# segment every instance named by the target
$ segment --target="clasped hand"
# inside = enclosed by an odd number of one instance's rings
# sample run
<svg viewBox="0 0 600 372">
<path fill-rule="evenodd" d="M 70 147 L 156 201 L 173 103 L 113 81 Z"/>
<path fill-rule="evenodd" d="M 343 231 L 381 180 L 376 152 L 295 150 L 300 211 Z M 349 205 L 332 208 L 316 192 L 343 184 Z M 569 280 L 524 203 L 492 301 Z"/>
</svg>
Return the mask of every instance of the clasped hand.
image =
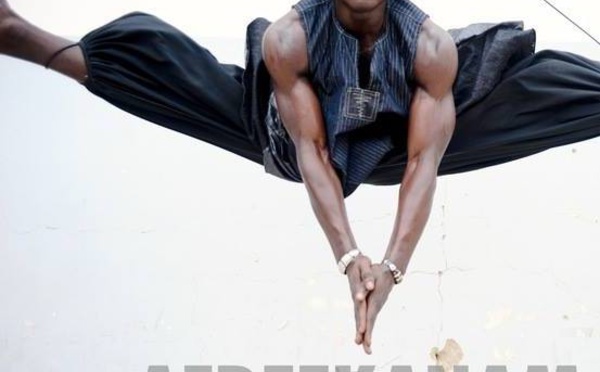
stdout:
<svg viewBox="0 0 600 372">
<path fill-rule="evenodd" d="M 351 292 L 354 304 L 354 308 L 356 328 L 356 334 L 355 341 L 357 345 L 362 345 L 364 350 L 367 354 L 371 354 L 372 335 L 375 322 L 377 317 L 394 285 L 393 277 L 387 267 L 381 264 L 373 264 L 367 256 L 359 255 L 348 267 L 346 273 L 348 277 Z"/>
</svg>

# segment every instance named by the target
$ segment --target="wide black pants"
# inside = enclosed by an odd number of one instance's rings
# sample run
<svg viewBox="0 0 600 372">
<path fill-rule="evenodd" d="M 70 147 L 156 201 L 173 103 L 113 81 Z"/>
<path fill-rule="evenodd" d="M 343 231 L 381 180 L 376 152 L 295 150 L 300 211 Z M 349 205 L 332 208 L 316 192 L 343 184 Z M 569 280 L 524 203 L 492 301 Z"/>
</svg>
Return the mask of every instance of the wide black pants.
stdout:
<svg viewBox="0 0 600 372">
<path fill-rule="evenodd" d="M 93 93 L 128 112 L 162 126 L 194 137 L 261 164 L 265 145 L 255 134 L 258 130 L 248 127 L 250 121 L 242 120 L 243 70 L 237 66 L 221 64 L 206 50 L 175 28 L 150 15 L 139 13 L 131 13 L 87 34 L 80 42 L 87 64 L 89 74 L 85 86 Z M 543 51 L 525 59 L 505 73 L 500 83 L 485 99 L 460 114 L 457 119 L 456 131 L 440 167 L 440 175 L 468 171 L 506 162 L 543 151 L 550 148 L 600 136 L 600 63 L 569 53 L 553 51 Z M 406 147 L 400 144 L 375 170 L 366 182 L 373 184 L 398 184 L 406 164 Z"/>
<path fill-rule="evenodd" d="M 142 13 L 130 13 L 85 35 L 80 42 L 87 65 L 88 77 L 84 84 L 89 91 L 127 112 L 173 130 L 186 134 L 262 164 L 262 148 L 258 141 L 250 139 L 241 117 L 243 91 L 242 80 L 243 69 L 234 65 L 220 64 L 210 52 L 170 25 L 153 16 Z"/>
<path fill-rule="evenodd" d="M 595 137 L 600 135 L 600 63 L 589 60 L 577 55 L 550 51 L 542 51 L 524 61 L 506 74 L 502 81 L 486 99 L 459 116 L 455 135 L 448 149 L 448 156 L 444 159 L 443 172 L 458 172 L 500 163 L 539 152 L 546 149 Z"/>
<path fill-rule="evenodd" d="M 439 175 L 459 173 L 504 163 L 541 152 L 551 148 L 600 136 L 600 63 L 571 53 L 546 50 L 525 59 L 506 72 L 498 85 L 480 102 L 461 113 L 457 118 L 456 129 L 439 169 Z M 406 147 L 398 146 L 370 176 L 368 182 L 375 184 L 396 184 L 401 177 L 406 164 Z"/>
</svg>

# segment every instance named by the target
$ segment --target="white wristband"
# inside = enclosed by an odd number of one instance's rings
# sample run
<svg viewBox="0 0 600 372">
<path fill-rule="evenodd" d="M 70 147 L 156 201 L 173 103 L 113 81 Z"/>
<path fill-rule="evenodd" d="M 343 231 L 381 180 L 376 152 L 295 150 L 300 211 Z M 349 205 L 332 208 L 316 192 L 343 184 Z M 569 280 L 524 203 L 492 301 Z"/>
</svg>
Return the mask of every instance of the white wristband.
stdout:
<svg viewBox="0 0 600 372">
<path fill-rule="evenodd" d="M 356 249 L 353 249 L 342 256 L 337 265 L 340 272 L 345 275 L 346 273 L 347 268 L 350 264 L 352 262 L 361 254 L 360 250 Z"/>
</svg>

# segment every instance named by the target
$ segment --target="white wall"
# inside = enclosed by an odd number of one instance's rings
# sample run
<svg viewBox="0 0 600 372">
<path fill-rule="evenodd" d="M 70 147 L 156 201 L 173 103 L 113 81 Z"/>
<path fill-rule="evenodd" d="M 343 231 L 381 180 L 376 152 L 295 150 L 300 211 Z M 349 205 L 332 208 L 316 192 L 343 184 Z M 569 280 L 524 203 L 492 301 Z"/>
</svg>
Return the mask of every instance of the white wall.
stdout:
<svg viewBox="0 0 600 372">
<path fill-rule="evenodd" d="M 393 364 L 407 364 L 422 372 L 430 362 L 429 351 L 449 338 L 457 340 L 472 371 L 483 371 L 485 365 L 507 364 L 511 371 L 524 371 L 530 364 L 576 364 L 584 372 L 597 371 L 600 364 L 600 298 L 598 292 L 600 253 L 600 143 L 598 139 L 561 148 L 509 164 L 440 180 L 431 221 L 410 266 L 406 281 L 395 290 L 379 319 L 375 334 L 374 355 L 368 358 L 353 343 L 353 317 L 346 281 L 336 271 L 331 253 L 311 213 L 303 187 L 269 177 L 258 167 L 201 142 L 130 117 L 87 93 L 83 88 L 39 67 L 1 57 L 0 66 L 0 370 L 4 371 L 145 371 L 149 365 L 168 364 L 172 371 L 183 371 L 183 365 L 240 364 L 258 372 L 267 364 L 373 364 L 386 371 Z M 76 35 L 134 8 L 154 12 L 200 39 L 224 61 L 242 63 L 244 26 L 250 18 L 263 15 L 273 19 L 292 2 L 224 0 L 193 6 L 182 0 L 98 2 L 13 0 L 14 6 L 33 20 L 61 34 Z M 418 2 L 444 26 L 453 27 L 483 20 L 523 19 L 537 28 L 541 46 L 562 46 L 600 60 L 599 49 L 538 1 L 479 2 L 423 0 Z M 362 249 L 378 260 L 382 256 L 393 220 L 397 187 L 364 187 L 348 200 L 352 225 Z M 597 34 L 597 5 L 563 0 L 555 2 Z"/>
</svg>

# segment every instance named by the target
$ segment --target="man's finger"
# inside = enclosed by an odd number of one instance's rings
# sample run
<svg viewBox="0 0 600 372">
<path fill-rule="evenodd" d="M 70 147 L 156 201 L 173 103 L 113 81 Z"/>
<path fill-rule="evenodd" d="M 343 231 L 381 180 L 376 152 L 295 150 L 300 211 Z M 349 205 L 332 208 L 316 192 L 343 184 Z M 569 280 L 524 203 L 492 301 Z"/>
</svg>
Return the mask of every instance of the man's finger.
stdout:
<svg viewBox="0 0 600 372">
<path fill-rule="evenodd" d="M 360 327 L 360 318 L 358 302 L 354 302 L 354 306 L 355 324 L 355 332 L 356 330 L 355 342 L 359 345 L 361 341 L 362 343 L 362 335 L 359 331 Z M 360 338 L 359 340 L 359 336 L 360 334 Z"/>
<path fill-rule="evenodd" d="M 364 337 L 367 327 L 367 310 L 368 312 L 367 299 L 368 294 L 374 287 L 374 279 L 371 267 L 371 260 L 365 256 L 361 256 L 352 262 L 352 263 L 347 272 L 353 298 L 355 314 L 356 329 L 355 342 L 359 345 L 364 342 Z"/>
<path fill-rule="evenodd" d="M 353 270 L 349 275 L 350 283 L 353 297 L 354 301 L 365 301 L 369 291 L 362 280 L 363 264 L 361 261 L 361 263 L 357 263 L 356 270 Z"/>
<path fill-rule="evenodd" d="M 370 260 L 364 260 L 360 268 L 360 272 L 361 280 L 366 290 L 369 291 L 373 290 L 374 288 L 375 281 Z"/>
<path fill-rule="evenodd" d="M 353 291 L 352 289 L 353 295 L 353 300 L 356 302 L 363 302 L 366 300 L 367 294 L 367 290 L 363 283 L 359 281 L 357 281 L 353 283 Z"/>
<path fill-rule="evenodd" d="M 368 301 L 367 307 L 366 322 L 366 327 L 363 340 L 363 348 L 367 354 L 371 354 L 372 352 L 371 346 L 372 342 L 372 335 L 377 316 L 381 308 L 379 301 L 375 299 Z"/>
<path fill-rule="evenodd" d="M 364 337 L 367 327 L 367 301 L 362 301 L 355 304 L 357 311 L 357 330 L 355 340 L 356 344 L 361 345 L 364 341 Z"/>
<path fill-rule="evenodd" d="M 356 331 L 355 342 L 360 345 L 363 341 L 366 328 L 366 318 L 367 308 L 366 303 L 367 291 L 361 281 L 359 268 L 357 267 L 347 273 L 354 305 Z"/>
</svg>

